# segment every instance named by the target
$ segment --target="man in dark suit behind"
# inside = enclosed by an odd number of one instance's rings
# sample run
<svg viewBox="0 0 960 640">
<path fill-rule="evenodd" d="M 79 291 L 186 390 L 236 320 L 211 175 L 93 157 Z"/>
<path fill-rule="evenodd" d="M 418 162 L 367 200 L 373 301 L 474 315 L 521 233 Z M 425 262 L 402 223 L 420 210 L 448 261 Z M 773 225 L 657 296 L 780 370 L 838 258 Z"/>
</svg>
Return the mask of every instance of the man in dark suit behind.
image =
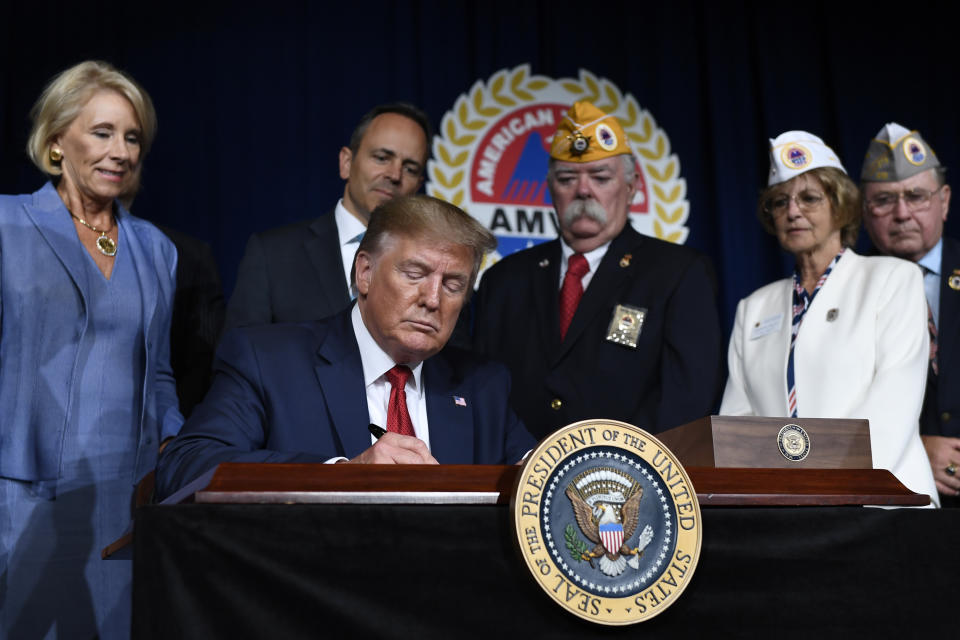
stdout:
<svg viewBox="0 0 960 640">
<path fill-rule="evenodd" d="M 917 131 L 911 131 L 896 123 L 887 123 L 868 147 L 861 174 L 861 184 L 864 200 L 864 222 L 875 248 L 881 253 L 895 256 L 917 263 L 924 271 L 924 285 L 930 313 L 931 357 L 923 406 L 920 418 L 920 430 L 943 506 L 960 507 L 960 393 L 960 242 L 942 236 L 948 213 L 951 191 L 945 180 L 945 171 L 933 151 Z"/>
<path fill-rule="evenodd" d="M 508 405 L 510 376 L 501 365 L 478 360 L 468 352 L 445 347 L 471 291 L 482 256 L 496 245 L 493 236 L 475 220 L 451 204 L 423 195 L 390 200 L 374 212 L 355 258 L 357 305 L 323 321 L 293 325 L 276 324 L 235 329 L 225 335 L 218 349 L 213 387 L 178 435 L 162 452 L 157 471 L 157 494 L 165 497 L 222 461 L 303 462 L 500 464 L 517 462 L 535 443 Z M 379 439 L 367 428 L 372 423 L 388 427 Z"/>
<path fill-rule="evenodd" d="M 628 223 L 628 211 L 635 193 L 635 162 L 624 131 L 616 120 L 585 101 L 572 106 L 553 139 L 547 180 L 561 226 L 561 238 L 506 257 L 484 274 L 478 295 L 474 346 L 480 353 L 507 364 L 514 381 L 510 403 L 537 438 L 571 422 L 591 418 L 619 419 L 656 433 L 708 414 L 717 400 L 721 379 L 721 342 L 716 308 L 714 272 L 708 260 L 690 249 L 640 235 Z"/>
<path fill-rule="evenodd" d="M 357 246 L 373 209 L 391 198 L 415 193 L 423 181 L 431 132 L 427 116 L 414 106 L 402 102 L 376 106 L 364 116 L 353 132 L 349 145 L 341 148 L 339 156 L 340 177 L 346 181 L 343 196 L 332 211 L 313 220 L 304 221 L 252 235 L 240 264 L 235 288 L 227 307 L 226 328 L 282 322 L 298 322 L 318 320 L 346 308 L 353 297 L 349 287 L 349 272 Z"/>
<path fill-rule="evenodd" d="M 170 357 L 181 412 L 185 418 L 189 417 L 193 409 L 203 398 L 211 383 L 214 351 L 223 326 L 225 305 L 219 271 L 209 245 L 201 240 L 170 228 L 159 226 L 160 230 L 176 245 L 178 257 L 175 294 L 172 314 L 170 346 Z"/>
</svg>

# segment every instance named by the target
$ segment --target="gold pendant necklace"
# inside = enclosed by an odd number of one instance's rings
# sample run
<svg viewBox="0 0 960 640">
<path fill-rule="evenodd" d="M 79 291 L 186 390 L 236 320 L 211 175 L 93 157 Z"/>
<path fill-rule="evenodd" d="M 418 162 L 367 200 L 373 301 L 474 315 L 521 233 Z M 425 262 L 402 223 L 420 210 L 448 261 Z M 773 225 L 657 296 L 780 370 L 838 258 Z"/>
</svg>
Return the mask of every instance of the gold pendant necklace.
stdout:
<svg viewBox="0 0 960 640">
<path fill-rule="evenodd" d="M 70 212 L 71 216 L 83 225 L 93 231 L 100 234 L 96 241 L 96 246 L 99 252 L 108 257 L 115 257 L 117 250 L 117 243 L 107 235 L 107 232 L 113 229 L 103 230 L 99 229 L 90 224 L 83 219 Z"/>
</svg>

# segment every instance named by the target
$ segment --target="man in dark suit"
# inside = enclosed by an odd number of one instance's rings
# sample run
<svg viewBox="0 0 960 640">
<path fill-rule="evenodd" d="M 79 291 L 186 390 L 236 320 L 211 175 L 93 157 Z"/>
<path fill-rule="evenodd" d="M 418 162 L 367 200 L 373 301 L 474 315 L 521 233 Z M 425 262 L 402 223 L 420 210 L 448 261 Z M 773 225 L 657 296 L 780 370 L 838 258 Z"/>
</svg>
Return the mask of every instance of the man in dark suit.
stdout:
<svg viewBox="0 0 960 640">
<path fill-rule="evenodd" d="M 224 322 L 225 305 L 219 271 L 209 245 L 201 240 L 170 228 L 159 226 L 160 230 L 175 244 L 178 256 L 175 294 L 172 315 L 170 346 L 170 357 L 181 413 L 188 418 L 193 409 L 203 398 L 211 383 L 214 351 Z"/>
<path fill-rule="evenodd" d="M 951 191 L 945 180 L 945 171 L 933 151 L 917 131 L 911 131 L 896 123 L 887 123 L 869 145 L 861 174 L 861 184 L 864 201 L 864 224 L 878 252 L 916 262 L 923 270 L 927 301 L 930 310 L 931 356 L 923 407 L 920 418 L 920 430 L 943 506 L 960 506 L 960 398 L 960 242 L 943 236 L 943 228 L 948 214 Z"/>
<path fill-rule="evenodd" d="M 516 463 L 535 443 L 508 405 L 509 375 L 501 365 L 479 361 L 468 352 L 445 348 L 460 311 L 470 294 L 482 256 L 496 245 L 493 236 L 475 220 L 451 204 L 424 195 L 393 199 L 375 210 L 355 258 L 357 305 L 323 321 L 294 325 L 265 325 L 228 331 L 218 349 L 213 387 L 178 435 L 163 452 L 157 471 L 157 493 L 164 497 L 222 461 L 396 463 Z M 387 427 L 381 438 L 367 429 L 370 423 Z"/>
<path fill-rule="evenodd" d="M 278 322 L 298 322 L 318 320 L 346 308 L 351 300 L 349 273 L 355 251 L 373 209 L 390 198 L 416 193 L 423 181 L 431 133 L 428 119 L 422 111 L 408 103 L 381 104 L 365 114 L 353 133 L 349 145 L 340 149 L 339 162 L 340 177 L 346 181 L 343 196 L 332 211 L 318 218 L 258 233 L 251 236 L 239 267 L 236 285 L 227 307 L 226 328 Z"/>
<path fill-rule="evenodd" d="M 540 437 L 571 422 L 591 418 L 620 419 L 655 433 L 709 414 L 715 405 L 721 384 L 721 342 L 716 308 L 714 272 L 708 260 L 690 249 L 640 235 L 628 223 L 628 211 L 635 193 L 635 162 L 625 134 L 617 120 L 588 103 L 579 101 L 571 108 L 553 139 L 547 180 L 561 226 L 561 238 L 504 258 L 484 274 L 478 295 L 475 346 L 479 352 L 507 364 L 514 381 L 510 403 L 533 434 Z"/>
</svg>

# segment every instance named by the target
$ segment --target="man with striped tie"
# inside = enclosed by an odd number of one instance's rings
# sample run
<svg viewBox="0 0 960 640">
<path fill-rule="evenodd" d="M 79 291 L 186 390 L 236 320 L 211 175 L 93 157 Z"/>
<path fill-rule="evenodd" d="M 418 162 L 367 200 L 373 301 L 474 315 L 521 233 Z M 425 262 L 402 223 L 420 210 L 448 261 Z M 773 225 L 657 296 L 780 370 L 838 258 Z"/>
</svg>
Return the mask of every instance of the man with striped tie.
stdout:
<svg viewBox="0 0 960 640">
<path fill-rule="evenodd" d="M 924 272 L 924 288 L 930 312 L 928 323 L 931 341 L 930 365 L 927 374 L 927 384 L 920 421 L 921 433 L 943 506 L 960 506 L 960 410 L 960 242 L 942 236 L 948 213 L 951 191 L 945 179 L 945 171 L 934 152 L 917 131 L 912 131 L 896 123 L 887 123 L 869 144 L 861 175 L 865 226 L 878 252 L 916 262 Z"/>
</svg>

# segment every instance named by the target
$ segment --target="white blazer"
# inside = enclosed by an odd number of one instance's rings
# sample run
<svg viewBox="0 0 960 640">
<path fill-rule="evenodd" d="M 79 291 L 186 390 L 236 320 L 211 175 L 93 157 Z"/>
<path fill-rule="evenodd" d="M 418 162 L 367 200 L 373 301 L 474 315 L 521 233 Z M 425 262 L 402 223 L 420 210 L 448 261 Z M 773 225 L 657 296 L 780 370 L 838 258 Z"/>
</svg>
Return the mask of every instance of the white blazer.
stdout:
<svg viewBox="0 0 960 640">
<path fill-rule="evenodd" d="M 869 420 L 873 467 L 888 469 L 908 488 L 938 501 L 935 483 L 919 434 L 918 423 L 923 397 L 929 356 L 926 301 L 921 270 L 913 263 L 890 257 L 861 257 L 848 248 L 807 311 L 797 337 L 794 355 L 798 416 L 812 418 L 864 418 Z M 728 353 L 729 375 L 720 411 L 724 415 L 788 416 L 786 376 L 792 321 L 792 278 L 768 284 L 739 302 Z"/>
</svg>

